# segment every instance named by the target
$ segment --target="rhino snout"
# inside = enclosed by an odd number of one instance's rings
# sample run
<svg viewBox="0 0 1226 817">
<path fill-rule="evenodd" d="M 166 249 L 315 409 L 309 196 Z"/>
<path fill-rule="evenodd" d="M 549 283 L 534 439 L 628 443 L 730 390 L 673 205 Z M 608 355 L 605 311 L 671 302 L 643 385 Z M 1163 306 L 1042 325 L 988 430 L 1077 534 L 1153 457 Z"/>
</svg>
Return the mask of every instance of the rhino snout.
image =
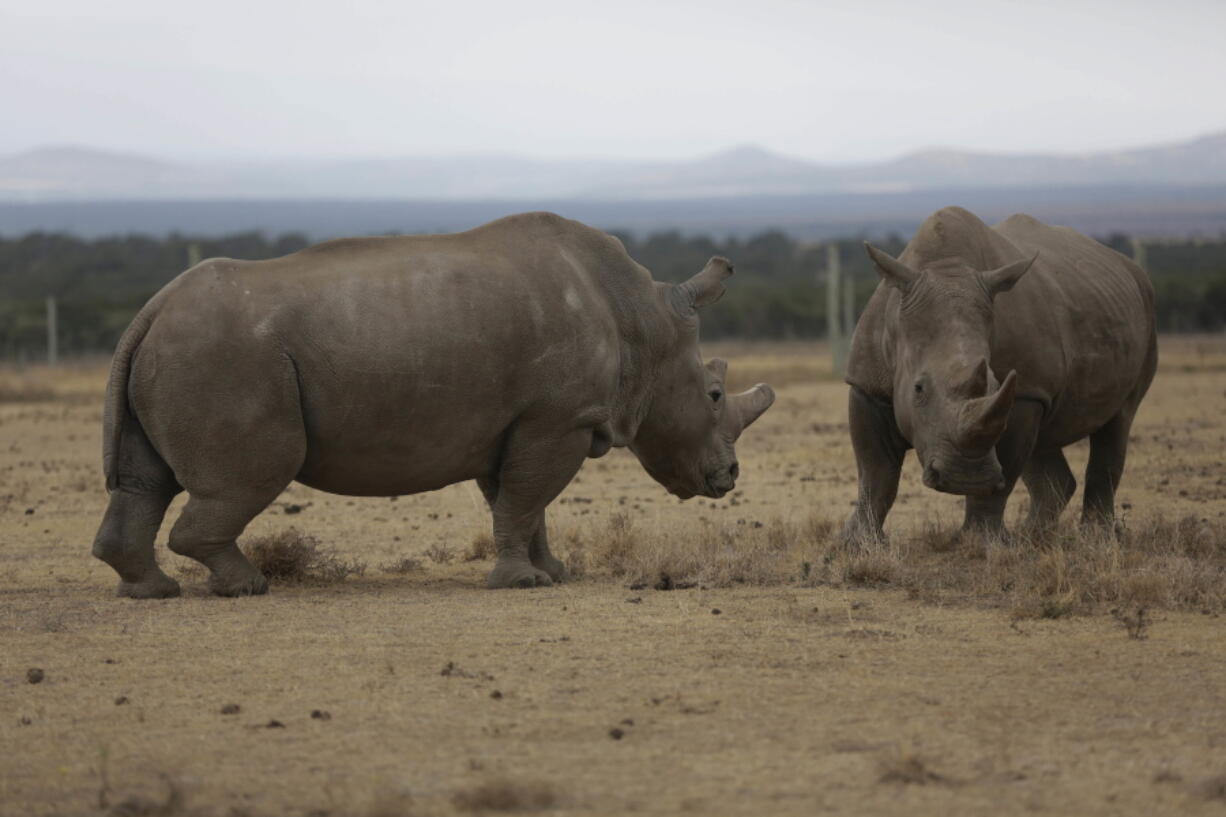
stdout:
<svg viewBox="0 0 1226 817">
<path fill-rule="evenodd" d="M 707 476 L 706 480 L 708 491 L 708 495 L 714 498 L 721 498 L 735 487 L 736 480 L 739 475 L 739 462 L 733 461 L 730 465 Z"/>
</svg>

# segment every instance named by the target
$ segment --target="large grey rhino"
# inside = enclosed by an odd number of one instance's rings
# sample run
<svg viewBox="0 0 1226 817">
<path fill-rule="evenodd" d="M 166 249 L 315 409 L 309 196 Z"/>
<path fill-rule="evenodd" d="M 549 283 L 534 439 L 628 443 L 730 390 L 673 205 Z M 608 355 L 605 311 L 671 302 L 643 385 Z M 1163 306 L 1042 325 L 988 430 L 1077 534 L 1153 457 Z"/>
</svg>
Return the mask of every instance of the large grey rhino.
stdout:
<svg viewBox="0 0 1226 817">
<path fill-rule="evenodd" d="M 1130 426 L 1156 371 L 1157 351 L 1152 287 L 1145 272 L 1124 256 L 1068 228 L 1049 226 L 1022 214 L 990 227 L 965 209 L 951 207 L 937 211 L 925 221 L 897 260 L 866 243 L 866 248 L 882 279 L 855 328 L 848 366 L 850 430 L 859 472 L 859 501 L 843 532 L 847 540 L 884 537 L 882 524 L 895 499 L 905 451 L 915 447 L 927 487 L 966 496 L 964 526 L 1002 534 L 1005 505 L 1019 475 L 1031 495 L 1028 529 L 1046 530 L 1066 506 L 1077 485 L 1061 448 L 1088 436 L 1091 440 L 1082 518 L 1109 523 L 1114 515 L 1114 497 L 1124 465 Z"/>
<path fill-rule="evenodd" d="M 589 457 L 599 457 L 615 446 L 630 447 L 650 475 L 679 497 L 722 497 L 739 476 L 733 442 L 775 399 L 767 385 L 725 396 L 725 362 L 700 360 L 697 311 L 720 298 L 733 265 L 719 257 L 679 286 L 654 281 L 613 236 L 549 213 L 516 215 L 455 235 L 341 239 L 268 261 L 207 260 L 188 270 L 157 293 L 135 318 L 117 346 L 107 391 L 104 422 L 104 466 L 110 500 L 92 551 L 120 574 L 119 595 L 140 598 L 175 596 L 180 588 L 154 561 L 154 539 L 171 498 L 184 489 L 190 498 L 169 535 L 169 548 L 209 567 L 211 589 L 222 596 L 265 593 L 266 581 L 235 545 L 244 527 L 292 481 L 347 495 L 404 495 L 475 478 L 492 510 L 497 562 L 487 581 L 490 587 L 549 585 L 565 572 L 548 547 L 543 512 Z"/>
</svg>

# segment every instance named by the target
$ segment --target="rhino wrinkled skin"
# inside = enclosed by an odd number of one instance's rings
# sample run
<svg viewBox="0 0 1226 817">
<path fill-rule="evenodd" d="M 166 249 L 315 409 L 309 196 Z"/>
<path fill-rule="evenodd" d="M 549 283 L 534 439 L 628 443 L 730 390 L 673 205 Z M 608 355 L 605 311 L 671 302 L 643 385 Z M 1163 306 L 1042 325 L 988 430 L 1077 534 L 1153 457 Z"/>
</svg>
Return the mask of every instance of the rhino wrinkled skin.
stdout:
<svg viewBox="0 0 1226 817">
<path fill-rule="evenodd" d="M 930 215 L 898 259 L 865 245 L 882 279 L 854 331 L 848 367 L 850 429 L 859 475 L 859 500 L 844 530 L 845 540 L 884 539 L 882 524 L 894 501 L 905 451 L 915 447 L 927 487 L 966 496 L 964 528 L 1002 534 L 1005 505 L 1019 475 L 1032 498 L 1026 529 L 1039 532 L 1052 526 L 1076 489 L 1076 482 L 1061 448 L 1089 436 L 1090 456 L 1085 478 L 1083 521 L 1111 524 L 1114 516 L 1114 496 L 1123 470 L 1130 426 L 1156 370 L 1157 351 L 1152 287 L 1145 272 L 1126 257 L 1070 229 L 1050 226 L 1018 214 L 991 228 L 965 209 L 950 207 Z"/>
<path fill-rule="evenodd" d="M 679 497 L 722 496 L 733 488 L 738 471 L 733 444 L 741 432 L 774 402 L 773 391 L 761 384 L 741 394 L 724 395 L 724 361 L 700 361 L 697 310 L 719 299 L 733 267 L 720 257 L 680 286 L 655 282 L 614 237 L 550 213 L 513 216 L 455 235 L 341 239 L 268 261 L 206 260 L 179 276 L 151 299 L 119 342 L 108 386 L 104 424 L 104 467 L 110 499 L 93 551 L 120 574 L 119 594 L 139 598 L 176 596 L 180 587 L 155 564 L 153 541 L 171 498 L 184 489 L 190 497 L 169 536 L 169 548 L 209 567 L 211 590 L 224 596 L 263 593 L 267 582 L 235 546 L 244 527 L 292 481 L 347 495 L 404 495 L 476 479 L 492 511 L 497 561 L 487 583 L 492 587 L 549 585 L 565 572 L 548 547 L 543 512 L 588 458 L 601 456 L 613 446 L 630 447 L 653 478 Z"/>
</svg>

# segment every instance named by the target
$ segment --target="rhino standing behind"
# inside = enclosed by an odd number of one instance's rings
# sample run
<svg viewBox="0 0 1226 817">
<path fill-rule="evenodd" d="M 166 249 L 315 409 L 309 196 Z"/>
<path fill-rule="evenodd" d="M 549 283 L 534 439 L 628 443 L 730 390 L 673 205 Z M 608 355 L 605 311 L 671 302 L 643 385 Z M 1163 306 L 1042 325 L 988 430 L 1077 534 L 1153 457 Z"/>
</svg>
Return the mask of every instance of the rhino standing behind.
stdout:
<svg viewBox="0 0 1226 817">
<path fill-rule="evenodd" d="M 497 562 L 487 582 L 492 587 L 548 585 L 565 571 L 548 547 L 543 512 L 589 457 L 599 457 L 612 446 L 629 446 L 652 477 L 680 497 L 725 495 L 739 475 L 732 443 L 775 399 L 768 385 L 725 397 L 723 361 L 700 362 L 697 310 L 721 297 L 732 264 L 715 257 L 691 280 L 676 286 L 655 282 L 612 236 L 551 214 L 523 214 L 454 235 L 343 239 L 263 262 L 209 259 L 177 277 L 144 306 L 117 346 L 108 387 L 104 423 L 104 467 L 111 498 L 92 551 L 120 574 L 119 595 L 141 598 L 177 596 L 180 587 L 155 563 L 154 540 L 169 502 L 182 489 L 190 498 L 169 534 L 169 548 L 209 567 L 211 590 L 224 596 L 263 593 L 268 584 L 235 545 L 244 527 L 294 480 L 325 491 L 353 495 L 408 495 L 475 478 L 492 510 Z"/>
<path fill-rule="evenodd" d="M 1157 350 L 1152 287 L 1145 272 L 1122 255 L 1070 229 L 1050 226 L 1018 214 L 991 228 L 965 209 L 950 207 L 929 216 L 898 259 L 865 245 L 882 278 L 854 332 L 848 368 L 850 429 L 859 473 L 859 502 L 844 531 L 845 539 L 883 538 L 882 524 L 894 501 L 905 451 L 915 446 L 927 487 L 967 496 L 964 530 L 974 527 L 1000 534 L 1006 501 L 1020 474 L 1032 498 L 1027 528 L 1040 531 L 1054 523 L 1077 487 L 1061 448 L 1088 436 L 1091 440 L 1082 518 L 1108 524 L 1114 516 L 1114 497 L 1124 465 L 1130 426 L 1156 371 Z"/>
</svg>

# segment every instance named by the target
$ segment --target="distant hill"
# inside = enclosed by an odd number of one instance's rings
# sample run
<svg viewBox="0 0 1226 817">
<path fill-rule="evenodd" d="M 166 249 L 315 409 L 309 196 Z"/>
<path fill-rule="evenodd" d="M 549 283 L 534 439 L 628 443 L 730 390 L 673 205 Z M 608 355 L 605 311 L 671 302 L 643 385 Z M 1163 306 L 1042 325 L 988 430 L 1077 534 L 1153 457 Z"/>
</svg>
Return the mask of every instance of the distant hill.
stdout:
<svg viewBox="0 0 1226 817">
<path fill-rule="evenodd" d="M 942 149 L 917 152 L 887 162 L 853 165 L 824 165 L 780 155 L 755 146 L 743 146 L 712 156 L 687 161 L 541 160 L 514 156 L 425 157 L 349 160 L 319 159 L 180 162 L 73 147 L 48 147 L 0 158 L 0 201 L 50 202 L 100 200 L 377 199 L 473 201 L 482 200 L 668 200 L 976 189 L 1226 185 L 1226 131 L 1185 142 L 1120 151 L 1079 154 L 994 154 Z"/>
</svg>

